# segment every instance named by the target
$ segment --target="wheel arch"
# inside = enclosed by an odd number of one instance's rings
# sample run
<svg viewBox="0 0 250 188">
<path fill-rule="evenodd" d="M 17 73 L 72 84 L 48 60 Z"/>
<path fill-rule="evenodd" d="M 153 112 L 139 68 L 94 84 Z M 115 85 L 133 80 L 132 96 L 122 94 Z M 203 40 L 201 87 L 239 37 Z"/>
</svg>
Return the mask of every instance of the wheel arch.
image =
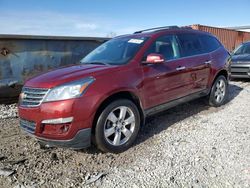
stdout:
<svg viewBox="0 0 250 188">
<path fill-rule="evenodd" d="M 208 97 L 208 102 L 210 106 L 218 107 L 224 104 L 227 98 L 228 93 L 227 90 L 228 86 L 229 75 L 227 71 L 228 70 L 223 69 L 219 71 L 218 72 L 215 76 L 212 82 Z M 222 101 L 216 101 L 214 97 L 215 97 L 215 93 L 214 95 L 216 88 L 215 90 L 215 86 L 216 80 L 221 76 L 225 77 L 225 79 L 227 83 L 224 83 L 227 85 L 226 88 L 226 92 L 224 96 L 223 97 Z"/>
<path fill-rule="evenodd" d="M 98 107 L 94 116 L 92 127 L 92 134 L 96 133 L 95 132 L 95 129 L 98 118 L 101 113 L 105 108 L 107 105 L 116 100 L 121 99 L 127 99 L 132 101 L 137 107 L 140 114 L 140 121 L 141 125 L 144 124 L 145 120 L 145 116 L 141 101 L 140 101 L 139 97 L 132 92 L 130 91 L 121 91 L 114 93 L 103 100 Z"/>
<path fill-rule="evenodd" d="M 222 75 L 225 76 L 225 77 L 228 81 L 228 75 L 229 77 L 228 71 L 224 69 L 220 70 L 216 75 L 214 81 L 218 76 Z"/>
<path fill-rule="evenodd" d="M 226 80 L 230 80 L 228 79 L 229 77 L 229 75 L 227 70 L 226 69 L 222 69 L 216 73 L 212 81 L 210 86 L 212 87 L 215 81 L 218 77 L 222 75 L 225 76 Z"/>
</svg>

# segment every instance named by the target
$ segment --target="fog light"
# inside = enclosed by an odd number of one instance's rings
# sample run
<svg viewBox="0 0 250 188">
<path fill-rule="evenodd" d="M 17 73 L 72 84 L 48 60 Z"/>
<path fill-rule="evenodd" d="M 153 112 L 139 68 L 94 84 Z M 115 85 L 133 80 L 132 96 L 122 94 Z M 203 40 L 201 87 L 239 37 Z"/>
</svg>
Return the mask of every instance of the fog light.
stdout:
<svg viewBox="0 0 250 188">
<path fill-rule="evenodd" d="M 66 123 L 62 124 L 42 124 L 41 127 L 41 133 L 47 135 L 62 135 L 67 134 L 70 128 L 71 124 L 69 123 Z"/>
<path fill-rule="evenodd" d="M 66 124 L 64 125 L 60 128 L 62 133 L 64 133 L 68 132 L 69 128 L 69 124 Z"/>
</svg>

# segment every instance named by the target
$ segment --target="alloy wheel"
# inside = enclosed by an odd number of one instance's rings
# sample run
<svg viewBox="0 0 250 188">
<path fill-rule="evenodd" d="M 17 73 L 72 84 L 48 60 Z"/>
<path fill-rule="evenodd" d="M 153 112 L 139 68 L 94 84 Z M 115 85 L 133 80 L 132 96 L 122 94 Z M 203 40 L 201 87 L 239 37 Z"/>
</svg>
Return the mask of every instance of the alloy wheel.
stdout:
<svg viewBox="0 0 250 188">
<path fill-rule="evenodd" d="M 112 145 L 115 146 L 119 146 L 125 144 L 131 137 L 135 129 L 135 116 L 133 112 L 129 107 L 125 106 L 119 106 L 111 111 L 107 117 L 105 122 L 104 129 L 104 136 L 107 142 Z"/>
<path fill-rule="evenodd" d="M 220 79 L 217 83 L 216 85 L 215 94 L 215 99 L 217 103 L 219 103 L 224 99 L 226 92 L 226 84 L 224 80 Z"/>
</svg>

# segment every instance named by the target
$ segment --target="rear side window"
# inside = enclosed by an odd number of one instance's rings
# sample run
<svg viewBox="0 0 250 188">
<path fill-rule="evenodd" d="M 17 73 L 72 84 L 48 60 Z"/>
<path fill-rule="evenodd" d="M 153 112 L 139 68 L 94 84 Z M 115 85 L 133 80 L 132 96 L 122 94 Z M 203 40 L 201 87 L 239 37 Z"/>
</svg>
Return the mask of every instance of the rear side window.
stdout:
<svg viewBox="0 0 250 188">
<path fill-rule="evenodd" d="M 198 36 L 199 35 L 193 34 L 179 34 L 178 36 L 181 46 L 182 57 L 192 56 L 195 55 L 202 54 L 204 52 L 202 44 Z"/>
<path fill-rule="evenodd" d="M 155 40 L 152 45 L 151 45 L 147 51 L 144 56 L 144 60 L 146 60 L 147 55 L 148 55 L 151 53 L 155 53 L 160 54 L 164 56 L 166 60 L 170 60 L 179 58 L 180 56 L 180 54 L 177 41 L 176 38 L 176 36 L 172 35 L 165 35 L 167 36 L 162 36 Z"/>
<path fill-rule="evenodd" d="M 208 35 L 194 34 L 180 34 L 178 36 L 181 46 L 182 57 L 184 57 L 202 54 L 211 52 L 217 49 L 221 46 L 220 42 L 214 37 Z"/>
<path fill-rule="evenodd" d="M 218 40 L 214 37 L 207 35 L 200 35 L 199 37 L 202 43 L 204 50 L 205 53 L 208 53 L 213 51 L 219 48 L 221 45 Z"/>
</svg>

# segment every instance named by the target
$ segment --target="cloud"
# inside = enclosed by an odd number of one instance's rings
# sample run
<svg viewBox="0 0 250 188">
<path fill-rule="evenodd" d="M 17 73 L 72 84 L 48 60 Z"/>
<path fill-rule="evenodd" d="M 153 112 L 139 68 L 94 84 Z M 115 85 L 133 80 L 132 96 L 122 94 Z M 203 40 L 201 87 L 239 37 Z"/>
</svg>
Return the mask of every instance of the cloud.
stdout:
<svg viewBox="0 0 250 188">
<path fill-rule="evenodd" d="M 99 27 L 95 24 L 85 23 L 78 23 L 74 26 L 78 29 L 87 29 L 94 30 L 98 28 Z"/>
<path fill-rule="evenodd" d="M 1 12 L 0 26 L 0 34 L 16 34 L 39 35 L 57 35 L 64 36 L 62 35 L 71 36 L 105 36 L 112 31 L 112 22 L 108 21 L 100 20 L 93 18 L 89 18 L 85 16 L 80 15 L 68 14 L 64 14 L 52 12 Z"/>
<path fill-rule="evenodd" d="M 0 34 L 13 34 L 36 35 L 44 35 L 67 36 L 82 36 L 105 37 L 110 36 L 111 33 L 115 33 L 117 35 L 132 33 L 135 31 L 140 30 L 145 27 L 135 26 L 131 26 L 119 20 L 101 17 L 96 15 L 86 15 L 70 13 L 47 12 L 45 11 L 39 12 L 29 11 L 27 12 L 23 11 L 15 12 L 8 11 L 4 12 L 1 12 L 0 26 Z"/>
</svg>

